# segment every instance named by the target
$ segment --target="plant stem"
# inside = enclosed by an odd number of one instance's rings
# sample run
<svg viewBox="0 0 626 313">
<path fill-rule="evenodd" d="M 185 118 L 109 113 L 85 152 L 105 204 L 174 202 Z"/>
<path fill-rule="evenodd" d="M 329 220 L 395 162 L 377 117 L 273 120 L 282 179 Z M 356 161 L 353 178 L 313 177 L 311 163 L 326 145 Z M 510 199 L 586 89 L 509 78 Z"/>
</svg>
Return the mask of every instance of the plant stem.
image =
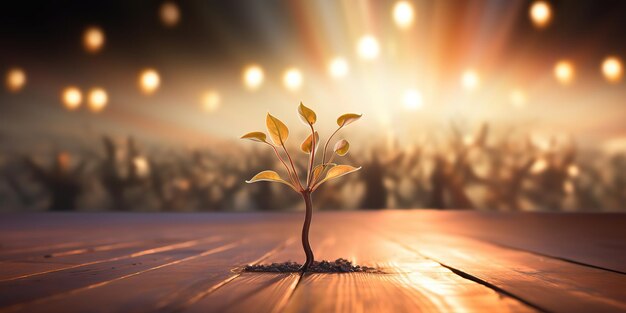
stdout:
<svg viewBox="0 0 626 313">
<path fill-rule="evenodd" d="M 322 160 L 322 164 L 326 163 L 326 158 L 325 160 L 326 152 L 327 148 L 330 141 L 333 137 L 343 126 L 339 126 L 341 127 L 337 128 L 327 140 L 324 147 L 323 152 Z"/>
<path fill-rule="evenodd" d="M 293 172 L 297 180 L 297 184 L 300 189 L 304 189 L 301 184 L 300 179 L 298 175 L 293 161 L 285 146 L 283 144 L 282 147 L 285 152 L 291 165 Z"/>
<path fill-rule="evenodd" d="M 309 164 L 307 172 L 307 180 L 306 184 L 307 188 L 311 186 L 311 179 L 312 179 L 311 175 L 312 173 L 315 156 L 316 147 L 318 143 L 316 142 L 315 133 L 313 126 L 310 124 L 311 131 L 312 135 L 312 148 L 309 157 L 310 157 Z"/>
<path fill-rule="evenodd" d="M 271 147 L 272 147 L 277 157 L 282 163 L 285 167 L 288 173 L 290 179 L 295 188 L 297 184 L 294 177 L 291 172 L 291 171 L 283 159 L 278 152 L 275 146 L 268 143 L 267 144 Z"/>
<path fill-rule="evenodd" d="M 309 241 L 309 234 L 310 226 L 312 218 L 312 205 L 311 190 L 307 189 L 301 193 L 304 199 L 306 208 L 305 219 L 302 230 L 302 244 L 306 257 L 305 263 L 301 266 L 300 271 L 305 273 L 309 267 L 310 267 L 314 260 L 314 256 Z"/>
</svg>

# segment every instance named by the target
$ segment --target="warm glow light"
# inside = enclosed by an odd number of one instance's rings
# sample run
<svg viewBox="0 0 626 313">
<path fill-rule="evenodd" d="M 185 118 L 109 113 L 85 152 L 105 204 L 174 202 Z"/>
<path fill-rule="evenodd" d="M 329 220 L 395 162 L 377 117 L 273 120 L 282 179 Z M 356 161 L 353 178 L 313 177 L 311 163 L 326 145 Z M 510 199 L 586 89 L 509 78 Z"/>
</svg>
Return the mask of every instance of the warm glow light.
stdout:
<svg viewBox="0 0 626 313">
<path fill-rule="evenodd" d="M 535 1 L 530 8 L 529 14 L 532 22 L 535 26 L 539 28 L 543 28 L 547 26 L 550 22 L 552 17 L 552 11 L 550 6 L 548 2 L 544 1 Z"/>
<path fill-rule="evenodd" d="M 88 94 L 88 105 L 91 111 L 95 112 L 99 112 L 104 109 L 108 102 L 108 95 L 106 91 L 102 88 L 97 87 L 91 89 Z"/>
<path fill-rule="evenodd" d="M 405 1 L 399 1 L 394 5 L 393 10 L 393 18 L 397 26 L 402 29 L 406 29 L 410 27 L 413 23 L 414 19 L 414 11 L 413 7 L 409 2 Z"/>
<path fill-rule="evenodd" d="M 179 8 L 176 3 L 170 2 L 164 2 L 160 8 L 160 17 L 163 24 L 167 27 L 173 27 L 177 25 L 180 19 L 180 12 Z"/>
<path fill-rule="evenodd" d="M 575 74 L 574 66 L 573 66 L 571 62 L 567 61 L 560 61 L 555 65 L 554 70 L 554 74 L 556 78 L 560 83 L 564 85 L 568 85 L 573 81 Z"/>
<path fill-rule="evenodd" d="M 90 27 L 85 30 L 83 37 L 83 43 L 86 50 L 91 53 L 95 53 L 99 52 L 102 48 L 104 44 L 105 40 L 105 36 L 103 30 L 98 27 Z"/>
<path fill-rule="evenodd" d="M 7 89 L 11 92 L 19 92 L 23 88 L 26 83 L 26 73 L 22 69 L 18 68 L 12 68 L 7 72 L 6 79 L 6 85 Z"/>
<path fill-rule="evenodd" d="M 480 79 L 477 73 L 473 70 L 466 70 L 463 74 L 461 79 L 463 87 L 468 90 L 474 90 L 479 87 L 480 83 Z"/>
<path fill-rule="evenodd" d="M 620 59 L 616 57 L 606 57 L 602 64 L 602 70 L 603 74 L 607 80 L 612 83 L 616 83 L 621 81 L 623 74 L 623 70 L 622 63 Z"/>
<path fill-rule="evenodd" d="M 512 105 L 518 108 L 523 108 L 525 105 L 527 100 L 526 95 L 521 89 L 515 89 L 511 91 L 510 98 Z"/>
<path fill-rule="evenodd" d="M 77 87 L 71 86 L 66 88 L 65 88 L 62 93 L 62 101 L 65 107 L 69 110 L 74 110 L 81 106 L 82 100 L 82 95 L 81 91 Z"/>
<path fill-rule="evenodd" d="M 244 83 L 250 90 L 255 90 L 259 88 L 263 82 L 264 78 L 264 73 L 261 67 L 254 65 L 252 65 L 247 67 L 244 71 L 243 78 Z"/>
<path fill-rule="evenodd" d="M 418 91 L 413 89 L 409 89 L 404 92 L 402 100 L 406 108 L 409 109 L 413 110 L 420 109 L 423 105 L 423 101 L 421 93 Z"/>
<path fill-rule="evenodd" d="M 204 92 L 201 97 L 202 109 L 207 112 L 212 112 L 218 109 L 220 105 L 221 98 L 218 92 L 213 90 L 212 90 Z"/>
<path fill-rule="evenodd" d="M 157 71 L 153 69 L 146 69 L 141 72 L 139 80 L 140 87 L 143 92 L 148 95 L 152 94 L 157 90 L 160 85 L 160 77 Z"/>
<path fill-rule="evenodd" d="M 377 58 L 380 52 L 379 44 L 376 38 L 370 35 L 362 36 L 358 42 L 357 51 L 360 57 L 365 60 L 372 60 Z"/>
<path fill-rule="evenodd" d="M 347 61 L 344 58 L 338 57 L 334 59 L 333 59 L 329 65 L 329 71 L 331 76 L 337 78 L 345 77 L 348 74 L 349 68 Z"/>
<path fill-rule="evenodd" d="M 289 68 L 291 69 L 286 70 L 283 77 L 283 82 L 286 88 L 290 90 L 297 90 L 301 87 L 303 80 L 302 74 L 301 73 L 298 69 L 294 68 Z"/>
</svg>

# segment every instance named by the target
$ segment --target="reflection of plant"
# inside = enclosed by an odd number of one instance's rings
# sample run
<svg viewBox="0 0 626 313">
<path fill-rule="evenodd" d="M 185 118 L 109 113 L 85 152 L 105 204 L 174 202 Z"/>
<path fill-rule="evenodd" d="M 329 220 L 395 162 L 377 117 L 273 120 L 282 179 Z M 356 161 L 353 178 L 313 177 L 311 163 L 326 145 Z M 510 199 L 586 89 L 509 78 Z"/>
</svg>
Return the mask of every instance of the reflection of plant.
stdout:
<svg viewBox="0 0 626 313">
<path fill-rule="evenodd" d="M 306 256 L 306 260 L 300 270 L 305 272 L 315 259 L 309 243 L 308 236 L 312 215 L 312 201 L 311 194 L 325 182 L 356 171 L 360 169 L 347 165 L 340 165 L 333 163 L 335 155 L 343 156 L 347 154 L 349 149 L 349 142 L 343 139 L 338 141 L 334 147 L 334 154 L 326 161 L 326 152 L 330 141 L 339 130 L 359 119 L 363 115 L 348 113 L 340 116 L 337 120 L 338 127 L 327 140 L 322 151 L 322 159 L 320 164 L 315 165 L 316 151 L 320 143 L 318 134 L 314 127 L 317 117 L 314 111 L 300 103 L 298 110 L 300 118 L 310 129 L 311 133 L 301 145 L 301 150 L 309 156 L 305 185 L 302 183 L 290 154 L 285 146 L 289 133 L 287 126 L 280 120 L 268 113 L 266 119 L 267 130 L 273 143 L 268 142 L 266 134 L 262 132 L 253 132 L 245 134 L 240 138 L 264 143 L 271 147 L 286 170 L 288 175 L 288 180 L 284 180 L 277 172 L 269 170 L 263 171 L 257 174 L 246 183 L 262 181 L 278 182 L 287 185 L 297 192 L 301 194 L 305 202 L 306 210 L 306 216 L 302 231 L 302 243 Z"/>
</svg>

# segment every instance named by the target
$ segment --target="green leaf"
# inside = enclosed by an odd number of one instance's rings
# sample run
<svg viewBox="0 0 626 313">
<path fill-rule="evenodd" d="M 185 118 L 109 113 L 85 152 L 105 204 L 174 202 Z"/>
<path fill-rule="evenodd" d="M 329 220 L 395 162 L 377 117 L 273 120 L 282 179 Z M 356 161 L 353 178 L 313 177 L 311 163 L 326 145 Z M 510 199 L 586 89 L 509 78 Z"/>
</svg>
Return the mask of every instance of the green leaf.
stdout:
<svg viewBox="0 0 626 313">
<path fill-rule="evenodd" d="M 258 142 L 262 142 L 267 143 L 267 137 L 265 133 L 261 132 L 252 132 L 245 134 L 239 139 L 246 139 Z"/>
<path fill-rule="evenodd" d="M 311 109 L 303 105 L 302 101 L 298 107 L 298 111 L 300 118 L 305 124 L 309 125 L 313 125 L 316 121 L 317 117 L 316 118 L 316 113 Z"/>
<path fill-rule="evenodd" d="M 361 167 L 357 168 L 347 165 L 337 165 L 333 167 L 327 172 L 327 173 L 324 179 L 319 182 L 314 188 L 314 190 L 318 188 L 320 185 L 329 180 L 340 177 L 353 172 L 357 171 L 361 169 Z"/>
<path fill-rule="evenodd" d="M 348 153 L 349 149 L 350 146 L 348 141 L 344 139 L 340 139 L 335 145 L 334 148 L 334 152 L 338 154 L 337 155 L 341 156 L 345 156 Z"/>
<path fill-rule="evenodd" d="M 268 113 L 266 119 L 266 125 L 270 136 L 273 142 L 277 145 L 284 145 L 289 135 L 289 131 L 286 125 L 281 121 L 275 117 Z"/>
<path fill-rule="evenodd" d="M 274 171 L 269 170 L 265 170 L 257 174 L 249 180 L 246 181 L 246 183 L 252 183 L 260 181 L 264 181 L 277 182 L 285 184 L 289 186 L 293 189 L 297 191 L 298 191 L 292 184 L 282 179 L 279 174 Z"/>
<path fill-rule="evenodd" d="M 362 117 L 362 114 L 359 114 L 349 113 L 347 114 L 341 115 L 337 120 L 337 124 L 341 127 L 345 126 L 352 123 L 356 121 Z"/>
<path fill-rule="evenodd" d="M 313 144 L 312 140 L 313 138 L 313 134 L 309 135 L 301 145 L 301 150 L 306 153 L 311 153 L 312 149 L 312 144 Z M 315 131 L 315 151 L 319 145 L 319 135 L 317 131 Z"/>
</svg>

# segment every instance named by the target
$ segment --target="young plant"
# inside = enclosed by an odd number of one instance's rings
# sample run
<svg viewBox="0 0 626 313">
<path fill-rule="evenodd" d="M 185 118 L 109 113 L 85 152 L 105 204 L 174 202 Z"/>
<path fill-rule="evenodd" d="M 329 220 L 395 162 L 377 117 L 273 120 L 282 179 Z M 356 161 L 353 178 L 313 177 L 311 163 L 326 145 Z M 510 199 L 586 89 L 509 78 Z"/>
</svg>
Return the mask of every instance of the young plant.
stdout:
<svg viewBox="0 0 626 313">
<path fill-rule="evenodd" d="M 358 120 L 363 115 L 348 113 L 340 116 L 337 120 L 338 127 L 326 141 L 323 148 L 321 162 L 316 164 L 316 154 L 320 141 L 318 133 L 314 127 L 317 117 L 314 111 L 300 103 L 298 109 L 299 117 L 310 129 L 310 135 L 301 143 L 301 151 L 310 156 L 306 168 L 306 178 L 303 182 L 297 170 L 292 158 L 285 145 L 289 135 L 289 131 L 286 125 L 277 118 L 268 113 L 266 119 L 267 130 L 272 142 L 267 141 L 267 135 L 262 132 L 251 132 L 244 135 L 240 139 L 247 139 L 265 144 L 272 148 L 276 156 L 286 170 L 287 179 L 283 179 L 276 171 L 266 170 L 259 173 L 246 182 L 250 183 L 262 181 L 278 182 L 287 185 L 300 194 L 304 199 L 306 211 L 302 232 L 302 245 L 307 259 L 299 270 L 305 272 L 314 261 L 314 255 L 309 242 L 309 231 L 312 218 L 312 193 L 327 181 L 356 171 L 360 169 L 349 165 L 341 165 L 332 163 L 336 155 L 343 156 L 347 154 L 350 146 L 347 140 L 341 139 L 334 146 L 334 153 L 327 161 L 326 154 L 330 140 L 344 127 Z"/>
</svg>

